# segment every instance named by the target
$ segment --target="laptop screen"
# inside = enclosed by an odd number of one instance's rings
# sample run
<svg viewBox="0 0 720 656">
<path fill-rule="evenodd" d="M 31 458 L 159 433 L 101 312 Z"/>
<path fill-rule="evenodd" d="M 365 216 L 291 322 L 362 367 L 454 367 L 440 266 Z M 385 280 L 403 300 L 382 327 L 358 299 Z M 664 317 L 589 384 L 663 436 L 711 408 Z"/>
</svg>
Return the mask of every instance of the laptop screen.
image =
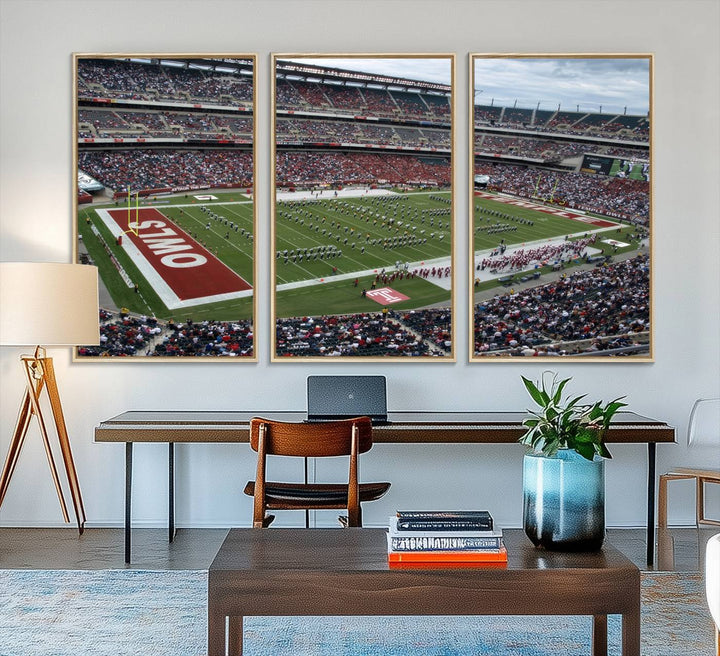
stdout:
<svg viewBox="0 0 720 656">
<path fill-rule="evenodd" d="M 361 416 L 369 416 L 375 423 L 387 421 L 386 376 L 329 376 L 313 375 L 307 377 L 307 400 L 308 420 L 315 421 L 338 419 Z"/>
</svg>

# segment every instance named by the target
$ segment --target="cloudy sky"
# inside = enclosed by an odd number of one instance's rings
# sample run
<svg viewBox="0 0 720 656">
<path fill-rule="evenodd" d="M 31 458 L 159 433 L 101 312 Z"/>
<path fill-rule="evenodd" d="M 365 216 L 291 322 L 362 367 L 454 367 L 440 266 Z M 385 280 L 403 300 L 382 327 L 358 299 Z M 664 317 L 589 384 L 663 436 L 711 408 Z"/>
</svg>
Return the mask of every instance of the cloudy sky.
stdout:
<svg viewBox="0 0 720 656">
<path fill-rule="evenodd" d="M 407 58 L 403 57 L 387 58 L 371 58 L 357 57 L 339 58 L 325 57 L 303 58 L 286 58 L 281 59 L 298 62 L 369 73 L 406 78 L 449 85 L 451 81 L 451 64 L 449 58 Z"/>
<path fill-rule="evenodd" d="M 474 68 L 475 104 L 490 104 L 493 99 L 495 105 L 513 106 L 516 100 L 518 107 L 536 107 L 540 102 L 540 109 L 556 110 L 559 103 L 563 110 L 576 111 L 579 104 L 581 111 L 598 111 L 601 105 L 603 113 L 615 112 L 622 113 L 627 106 L 627 114 L 647 114 L 649 105 L 649 58 L 521 58 L 517 57 L 501 58 L 486 58 L 476 57 Z"/>
</svg>

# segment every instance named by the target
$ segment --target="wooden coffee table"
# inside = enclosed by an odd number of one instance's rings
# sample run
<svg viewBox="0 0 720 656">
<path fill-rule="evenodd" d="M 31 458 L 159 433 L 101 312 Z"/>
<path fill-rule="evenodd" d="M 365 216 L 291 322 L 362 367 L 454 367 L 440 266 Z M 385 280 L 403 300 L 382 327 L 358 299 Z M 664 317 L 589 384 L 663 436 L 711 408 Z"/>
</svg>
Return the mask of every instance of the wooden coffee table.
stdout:
<svg viewBox="0 0 720 656">
<path fill-rule="evenodd" d="M 208 581 L 208 656 L 236 656 L 242 653 L 243 616 L 464 615 L 593 615 L 592 656 L 604 656 L 607 652 L 607 614 L 622 614 L 622 656 L 640 656 L 640 574 L 638 568 L 613 547 L 607 546 L 597 553 L 565 553 L 536 550 L 520 530 L 504 531 L 508 554 L 508 568 L 388 569 L 386 536 L 384 529 L 353 528 L 344 529 L 232 529 L 210 567 Z M 226 646 L 226 626 L 229 638 Z"/>
</svg>

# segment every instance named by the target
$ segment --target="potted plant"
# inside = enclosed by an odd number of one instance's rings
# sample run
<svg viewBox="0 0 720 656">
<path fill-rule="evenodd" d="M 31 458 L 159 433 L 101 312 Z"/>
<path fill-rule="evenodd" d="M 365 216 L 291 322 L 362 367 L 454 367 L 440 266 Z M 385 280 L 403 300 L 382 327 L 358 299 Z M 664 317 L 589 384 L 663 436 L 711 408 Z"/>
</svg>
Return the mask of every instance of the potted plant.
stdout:
<svg viewBox="0 0 720 656">
<path fill-rule="evenodd" d="M 539 409 L 528 411 L 530 416 L 523 421 L 526 431 L 518 440 L 529 448 L 523 460 L 523 521 L 525 532 L 535 545 L 553 550 L 578 551 L 598 550 L 602 545 L 605 534 L 605 467 L 605 460 L 612 457 L 604 442 L 605 435 L 616 412 L 627 405 L 619 398 L 604 404 L 601 400 L 591 404 L 583 403 L 585 395 L 567 399 L 563 397 L 564 389 L 571 378 L 559 380 L 557 375 L 546 371 L 537 383 L 522 377 L 526 389 Z"/>
</svg>

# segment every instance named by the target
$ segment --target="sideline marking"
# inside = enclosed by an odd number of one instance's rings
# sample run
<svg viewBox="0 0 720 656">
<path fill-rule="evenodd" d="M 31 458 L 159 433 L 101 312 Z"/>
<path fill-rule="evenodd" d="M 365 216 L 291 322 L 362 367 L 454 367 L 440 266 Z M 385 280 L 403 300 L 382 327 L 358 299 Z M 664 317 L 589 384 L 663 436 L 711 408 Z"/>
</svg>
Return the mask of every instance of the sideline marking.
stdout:
<svg viewBox="0 0 720 656">
<path fill-rule="evenodd" d="M 253 291 L 249 283 L 227 266 L 159 211 L 152 208 L 142 208 L 139 213 L 138 233 L 123 241 L 122 247 L 167 307 L 172 310 L 252 296 Z M 124 233 L 122 222 L 123 210 L 104 210 L 97 209 L 96 213 L 115 238 Z"/>
</svg>

